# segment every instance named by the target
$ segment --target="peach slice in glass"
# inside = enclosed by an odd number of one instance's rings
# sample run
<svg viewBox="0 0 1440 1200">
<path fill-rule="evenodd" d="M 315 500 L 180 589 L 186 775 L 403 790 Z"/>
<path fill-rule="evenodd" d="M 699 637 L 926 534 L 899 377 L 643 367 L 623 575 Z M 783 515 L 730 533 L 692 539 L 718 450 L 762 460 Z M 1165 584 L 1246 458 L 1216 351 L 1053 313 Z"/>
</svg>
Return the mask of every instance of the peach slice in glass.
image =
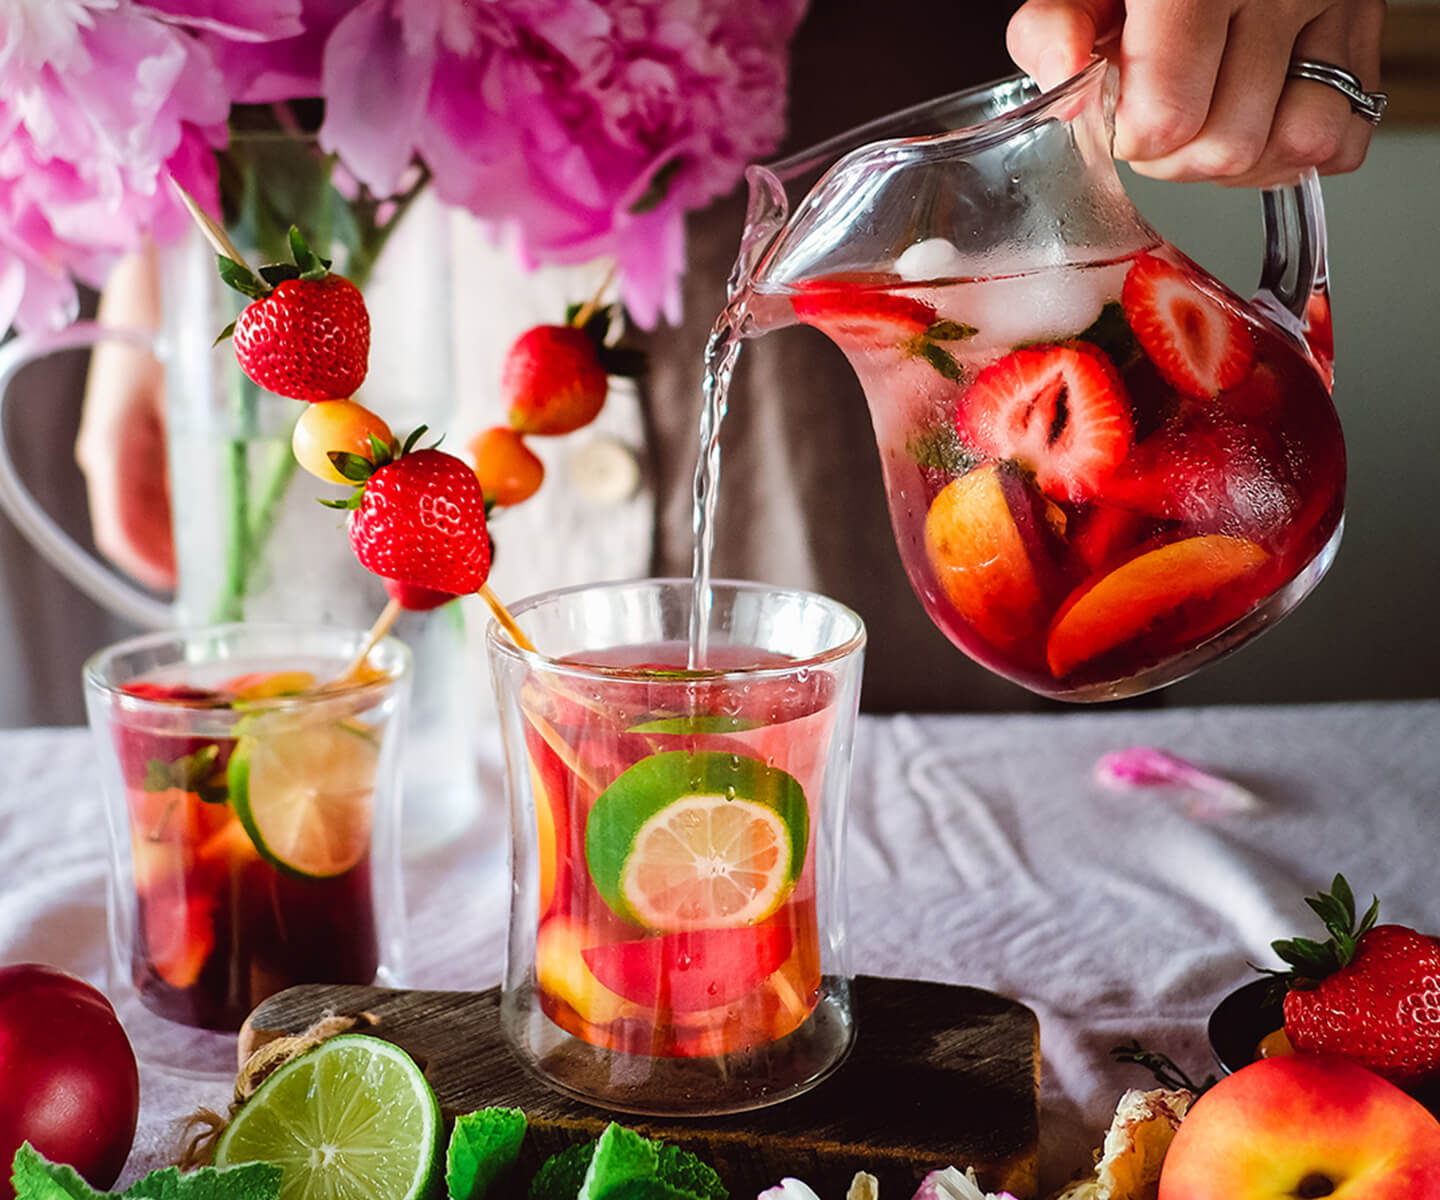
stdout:
<svg viewBox="0 0 1440 1200">
<path fill-rule="evenodd" d="M 1205 535 L 1167 544 L 1140 554 L 1074 594 L 1062 608 L 1048 639 L 1046 660 L 1057 678 L 1141 635 L 1158 622 L 1171 616 L 1193 601 L 1205 599 L 1251 575 L 1267 562 L 1270 554 L 1252 541 L 1223 535 Z M 1212 632 L 1241 614 L 1223 605 L 1212 610 L 1211 630 L 1188 628 L 1190 636 Z"/>
</svg>

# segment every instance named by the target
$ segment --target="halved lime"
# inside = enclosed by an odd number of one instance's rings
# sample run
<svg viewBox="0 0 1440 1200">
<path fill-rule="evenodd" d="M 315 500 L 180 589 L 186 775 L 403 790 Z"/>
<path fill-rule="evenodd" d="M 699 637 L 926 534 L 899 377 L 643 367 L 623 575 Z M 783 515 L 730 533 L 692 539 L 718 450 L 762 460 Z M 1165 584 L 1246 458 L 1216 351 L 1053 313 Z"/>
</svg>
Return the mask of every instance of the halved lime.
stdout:
<svg viewBox="0 0 1440 1200">
<path fill-rule="evenodd" d="M 651 929 L 666 932 L 739 927 L 761 921 L 776 911 L 788 896 L 804 865 L 808 835 L 808 810 L 803 790 L 792 776 L 757 759 L 716 752 L 689 753 L 677 751 L 651 755 L 630 768 L 601 794 L 587 817 L 586 858 L 595 887 L 615 913 Z"/>
<path fill-rule="evenodd" d="M 238 741 L 229 763 L 228 778 L 231 804 L 262 857 L 284 871 L 307 878 L 326 878 L 342 874 L 362 859 L 369 846 L 379 749 L 372 737 L 345 724 L 261 718 Z"/>
<path fill-rule="evenodd" d="M 276 1070 L 255 1092 L 226 1127 L 216 1148 L 215 1162 L 220 1168 L 260 1160 L 283 1168 L 279 1200 L 416 1200 L 429 1195 L 442 1159 L 443 1122 L 435 1095 L 417 1065 L 396 1045 L 365 1035 L 343 1035 L 326 1041 Z"/>
</svg>

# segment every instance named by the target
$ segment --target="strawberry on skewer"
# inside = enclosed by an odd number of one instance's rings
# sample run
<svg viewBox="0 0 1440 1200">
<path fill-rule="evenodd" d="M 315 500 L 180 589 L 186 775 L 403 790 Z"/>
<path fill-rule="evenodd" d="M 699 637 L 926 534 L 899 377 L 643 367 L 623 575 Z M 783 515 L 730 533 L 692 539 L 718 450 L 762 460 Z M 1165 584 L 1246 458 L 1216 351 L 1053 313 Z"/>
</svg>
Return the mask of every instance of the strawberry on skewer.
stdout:
<svg viewBox="0 0 1440 1200">
<path fill-rule="evenodd" d="M 347 500 L 321 501 L 329 506 L 349 510 L 348 530 L 351 546 L 362 566 L 385 579 L 453 595 L 478 592 L 488 578 L 491 556 L 483 493 L 472 469 L 463 460 L 435 448 L 415 449 L 423 427 L 412 433 L 403 447 L 376 445 L 373 459 L 344 453 L 332 456 L 338 471 L 357 486 Z"/>
<path fill-rule="evenodd" d="M 645 370 L 645 356 L 637 350 L 608 344 L 613 312 L 601 299 L 610 282 L 608 275 L 593 298 L 569 313 L 565 325 L 540 325 L 527 330 L 510 346 L 502 366 L 501 395 L 507 407 L 510 426 L 517 434 L 551 436 L 571 433 L 595 420 L 607 399 L 610 376 L 633 377 Z"/>
</svg>

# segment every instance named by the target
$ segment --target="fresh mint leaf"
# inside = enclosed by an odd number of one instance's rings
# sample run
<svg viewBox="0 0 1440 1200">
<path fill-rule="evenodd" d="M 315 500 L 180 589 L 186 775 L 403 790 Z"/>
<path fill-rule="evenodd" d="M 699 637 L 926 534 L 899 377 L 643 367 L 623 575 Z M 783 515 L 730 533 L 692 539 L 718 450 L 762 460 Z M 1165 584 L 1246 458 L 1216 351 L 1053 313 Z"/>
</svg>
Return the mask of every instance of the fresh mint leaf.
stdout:
<svg viewBox="0 0 1440 1200">
<path fill-rule="evenodd" d="M 691 1152 L 674 1145 L 658 1143 L 658 1173 L 660 1180 L 673 1187 L 706 1200 L 729 1200 L 729 1194 L 715 1170 Z"/>
<path fill-rule="evenodd" d="M 917 353 L 928 362 L 943 377 L 953 382 L 960 382 L 963 378 L 963 371 L 953 356 L 939 344 L 927 340 L 922 342 Z"/>
<path fill-rule="evenodd" d="M 595 1140 L 572 1145 L 546 1159 L 532 1180 L 528 1190 L 528 1200 L 575 1200 L 583 1183 L 595 1150 Z"/>
<path fill-rule="evenodd" d="M 595 1151 L 578 1195 L 578 1200 L 599 1200 L 621 1183 L 658 1178 L 658 1150 L 656 1144 L 642 1135 L 612 1122 L 606 1126 L 596 1144 Z"/>
<path fill-rule="evenodd" d="M 968 324 L 947 319 L 940 319 L 931 324 L 925 331 L 923 336 L 928 340 L 940 342 L 965 340 L 974 336 L 978 331 L 975 327 Z"/>
<path fill-rule="evenodd" d="M 1092 324 L 1078 335 L 1078 339 L 1092 344 L 1104 352 L 1118 369 L 1125 369 L 1139 353 L 1138 343 L 1125 315 L 1123 307 L 1118 301 L 1109 301 L 1103 307 L 1099 315 Z"/>
<path fill-rule="evenodd" d="M 207 803 L 225 803 L 228 798 L 228 789 L 223 772 L 217 773 L 216 768 L 219 752 L 218 744 L 210 743 L 190 754 L 171 761 L 157 759 L 147 760 L 143 788 L 148 793 L 158 793 L 173 789 L 196 794 L 201 801 Z"/>
<path fill-rule="evenodd" d="M 16 1151 L 12 1178 L 17 1200 L 278 1200 L 282 1173 L 280 1167 L 263 1163 L 254 1163 L 223 1169 L 208 1167 L 182 1174 L 176 1167 L 170 1167 L 155 1171 L 139 1180 L 122 1193 L 101 1192 L 90 1187 L 71 1166 L 50 1161 L 27 1142 Z"/>
<path fill-rule="evenodd" d="M 906 453 L 919 466 L 954 476 L 966 473 L 975 466 L 976 459 L 960 440 L 954 425 L 946 421 L 929 430 L 917 433 L 907 440 Z"/>
<path fill-rule="evenodd" d="M 694 1154 L 678 1147 L 645 1139 L 631 1131 L 612 1124 L 601 1138 L 609 1137 L 605 1158 L 590 1177 L 599 1142 L 594 1141 L 573 1145 L 546 1160 L 529 1185 L 528 1200 L 576 1200 L 589 1180 L 588 1200 L 729 1200 L 729 1194 L 715 1171 Z"/>
<path fill-rule="evenodd" d="M 512 1171 L 518 1160 L 527 1125 L 524 1113 L 520 1109 L 492 1107 L 461 1116 L 456 1119 L 446 1154 L 446 1186 L 450 1200 L 485 1200 Z"/>
<path fill-rule="evenodd" d="M 13 1163 L 12 1182 L 17 1200 L 89 1200 L 106 1195 L 92 1189 L 71 1166 L 50 1162 L 26 1141 L 16 1152 Z"/>
<path fill-rule="evenodd" d="M 142 1178 L 121 1194 L 125 1200 L 278 1200 L 283 1170 L 277 1165 L 257 1162 L 224 1168 L 204 1167 L 185 1173 L 174 1167 L 157 1170 Z"/>
</svg>

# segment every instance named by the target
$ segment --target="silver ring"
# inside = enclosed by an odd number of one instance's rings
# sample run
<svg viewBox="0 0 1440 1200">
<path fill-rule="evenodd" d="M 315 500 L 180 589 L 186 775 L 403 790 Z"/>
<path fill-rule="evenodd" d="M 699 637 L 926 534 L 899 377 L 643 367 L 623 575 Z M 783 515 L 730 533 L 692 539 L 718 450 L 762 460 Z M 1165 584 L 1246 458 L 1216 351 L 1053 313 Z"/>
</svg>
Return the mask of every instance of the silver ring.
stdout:
<svg viewBox="0 0 1440 1200">
<path fill-rule="evenodd" d="M 1287 74 L 1289 78 L 1303 79 L 1327 85 L 1342 93 L 1349 101 L 1351 109 L 1373 126 L 1380 122 L 1388 104 L 1387 93 L 1366 91 L 1358 77 L 1349 71 L 1330 63 L 1314 59 L 1296 58 L 1291 61 Z"/>
</svg>

